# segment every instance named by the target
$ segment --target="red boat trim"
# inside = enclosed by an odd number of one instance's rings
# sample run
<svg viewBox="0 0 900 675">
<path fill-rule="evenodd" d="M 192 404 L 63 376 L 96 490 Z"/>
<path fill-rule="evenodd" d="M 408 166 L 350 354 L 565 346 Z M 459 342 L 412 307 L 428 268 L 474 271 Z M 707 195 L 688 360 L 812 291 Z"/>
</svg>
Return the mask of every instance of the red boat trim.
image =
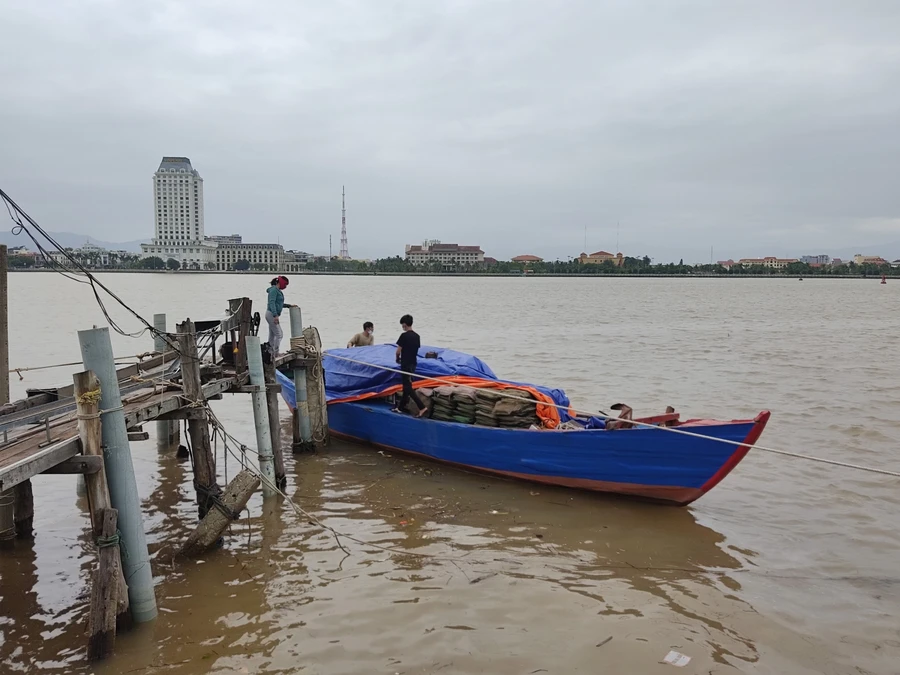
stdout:
<svg viewBox="0 0 900 675">
<path fill-rule="evenodd" d="M 672 486 L 655 486 L 574 478 L 519 473 L 476 467 L 438 458 L 414 451 L 368 441 L 349 435 L 331 431 L 333 437 L 364 444 L 397 453 L 439 463 L 470 472 L 506 477 L 536 483 L 613 494 L 635 497 L 671 505 L 684 506 L 692 502 L 704 494 L 703 489 Z"/>
<path fill-rule="evenodd" d="M 699 496 L 706 493 L 714 487 L 729 474 L 746 455 L 750 449 L 749 445 L 755 444 L 764 430 L 771 415 L 770 411 L 763 411 L 754 420 L 755 423 L 744 440 L 747 445 L 741 445 L 710 479 L 701 487 Z"/>
</svg>

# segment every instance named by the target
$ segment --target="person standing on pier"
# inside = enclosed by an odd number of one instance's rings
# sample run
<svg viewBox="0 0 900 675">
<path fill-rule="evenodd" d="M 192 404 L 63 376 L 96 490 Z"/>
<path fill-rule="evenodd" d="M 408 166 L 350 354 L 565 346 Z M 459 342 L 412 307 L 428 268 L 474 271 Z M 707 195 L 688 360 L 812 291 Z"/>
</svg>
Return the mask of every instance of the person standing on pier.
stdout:
<svg viewBox="0 0 900 675">
<path fill-rule="evenodd" d="M 410 314 L 405 314 L 400 320 L 403 332 L 397 341 L 396 360 L 402 372 L 402 394 L 399 408 L 394 408 L 395 413 L 405 411 L 410 399 L 414 402 L 419 410 L 417 417 L 422 417 L 427 413 L 428 409 L 412 387 L 412 375 L 416 372 L 417 362 L 417 355 L 421 345 L 420 336 L 412 330 L 413 318 Z"/>
<path fill-rule="evenodd" d="M 278 276 L 271 281 L 267 291 L 268 297 L 265 317 L 269 328 L 268 344 L 273 358 L 277 356 L 283 336 L 283 330 L 280 324 L 280 317 L 284 308 L 294 306 L 285 303 L 283 291 L 290 282 L 286 276 Z"/>
<path fill-rule="evenodd" d="M 347 348 L 367 346 L 370 346 L 374 344 L 374 336 L 373 338 L 374 327 L 372 322 L 367 321 L 363 325 L 363 331 L 354 335 L 348 343 Z"/>
</svg>

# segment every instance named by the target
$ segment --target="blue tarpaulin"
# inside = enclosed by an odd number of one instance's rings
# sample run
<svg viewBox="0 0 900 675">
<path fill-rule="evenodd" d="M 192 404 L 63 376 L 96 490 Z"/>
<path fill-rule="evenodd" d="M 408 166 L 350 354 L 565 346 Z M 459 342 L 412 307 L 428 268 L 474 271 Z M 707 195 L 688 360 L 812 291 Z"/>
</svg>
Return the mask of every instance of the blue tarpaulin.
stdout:
<svg viewBox="0 0 900 675">
<path fill-rule="evenodd" d="M 401 375 L 383 368 L 399 369 L 395 357 L 397 345 L 376 345 L 367 347 L 328 350 L 324 353 L 323 364 L 325 375 L 326 401 L 350 399 L 369 394 L 376 394 L 401 383 Z M 477 357 L 453 350 L 422 345 L 418 353 L 417 375 L 435 378 L 462 376 L 500 381 L 489 366 Z M 525 384 L 551 397 L 556 404 L 568 407 L 569 401 L 563 390 Z M 284 398 L 292 408 L 295 404 L 295 394 L 292 381 L 279 372 L 278 376 Z M 425 353 L 435 352 L 438 358 L 426 358 Z M 567 415 L 560 411 L 563 420 L 567 419 Z"/>
<path fill-rule="evenodd" d="M 388 344 L 367 347 L 329 350 L 325 352 L 323 362 L 325 374 L 327 400 L 356 397 L 364 394 L 375 393 L 401 383 L 401 375 L 382 368 L 399 369 L 395 356 L 397 347 Z M 419 349 L 416 374 L 429 377 L 465 376 L 496 380 L 496 376 L 487 364 L 474 356 L 452 350 L 426 346 Z M 425 358 L 425 353 L 435 352 L 438 358 Z M 363 365 L 344 360 L 346 358 L 372 365 Z"/>
</svg>

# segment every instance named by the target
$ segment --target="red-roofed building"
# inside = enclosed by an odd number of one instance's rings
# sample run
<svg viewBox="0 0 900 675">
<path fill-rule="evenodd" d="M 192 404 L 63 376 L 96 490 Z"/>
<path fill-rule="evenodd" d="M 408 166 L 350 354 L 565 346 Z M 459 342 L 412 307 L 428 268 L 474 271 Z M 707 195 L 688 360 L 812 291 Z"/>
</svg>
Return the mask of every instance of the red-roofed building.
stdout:
<svg viewBox="0 0 900 675">
<path fill-rule="evenodd" d="M 721 266 L 728 270 L 729 270 L 737 263 L 731 259 L 727 259 L 729 260 L 721 261 L 717 261 L 717 265 Z"/>
<path fill-rule="evenodd" d="M 871 264 L 880 266 L 889 264 L 887 260 L 880 256 L 871 256 L 859 254 L 856 254 L 853 259 L 854 263 L 857 265 Z"/>
<path fill-rule="evenodd" d="M 520 255 L 512 258 L 510 262 L 521 263 L 534 263 L 543 262 L 543 259 L 537 256 L 526 254 L 524 255 Z"/>
</svg>

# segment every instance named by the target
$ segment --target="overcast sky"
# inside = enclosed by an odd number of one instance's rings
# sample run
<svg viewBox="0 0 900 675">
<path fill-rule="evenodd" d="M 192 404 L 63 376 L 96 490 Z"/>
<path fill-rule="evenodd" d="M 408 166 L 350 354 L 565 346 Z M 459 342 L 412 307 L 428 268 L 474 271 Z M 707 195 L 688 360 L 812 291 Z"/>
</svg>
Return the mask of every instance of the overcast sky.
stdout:
<svg viewBox="0 0 900 675">
<path fill-rule="evenodd" d="M 900 1 L 796 0 L 763 1 L 637 0 L 271 0 L 38 1 L 0 0 L 0 184 L 46 228 L 120 242 L 153 236 L 152 175 L 163 155 L 187 155 L 205 180 L 206 233 L 242 233 L 247 241 L 279 241 L 285 246 L 325 254 L 330 233 L 339 249 L 341 185 L 346 184 L 350 254 L 357 258 L 402 254 L 404 245 L 428 238 L 480 246 L 499 259 L 525 253 L 564 259 L 587 249 L 615 251 L 618 221 L 621 250 L 627 254 L 708 259 L 711 245 L 717 257 L 796 253 L 900 240 Z"/>
</svg>

